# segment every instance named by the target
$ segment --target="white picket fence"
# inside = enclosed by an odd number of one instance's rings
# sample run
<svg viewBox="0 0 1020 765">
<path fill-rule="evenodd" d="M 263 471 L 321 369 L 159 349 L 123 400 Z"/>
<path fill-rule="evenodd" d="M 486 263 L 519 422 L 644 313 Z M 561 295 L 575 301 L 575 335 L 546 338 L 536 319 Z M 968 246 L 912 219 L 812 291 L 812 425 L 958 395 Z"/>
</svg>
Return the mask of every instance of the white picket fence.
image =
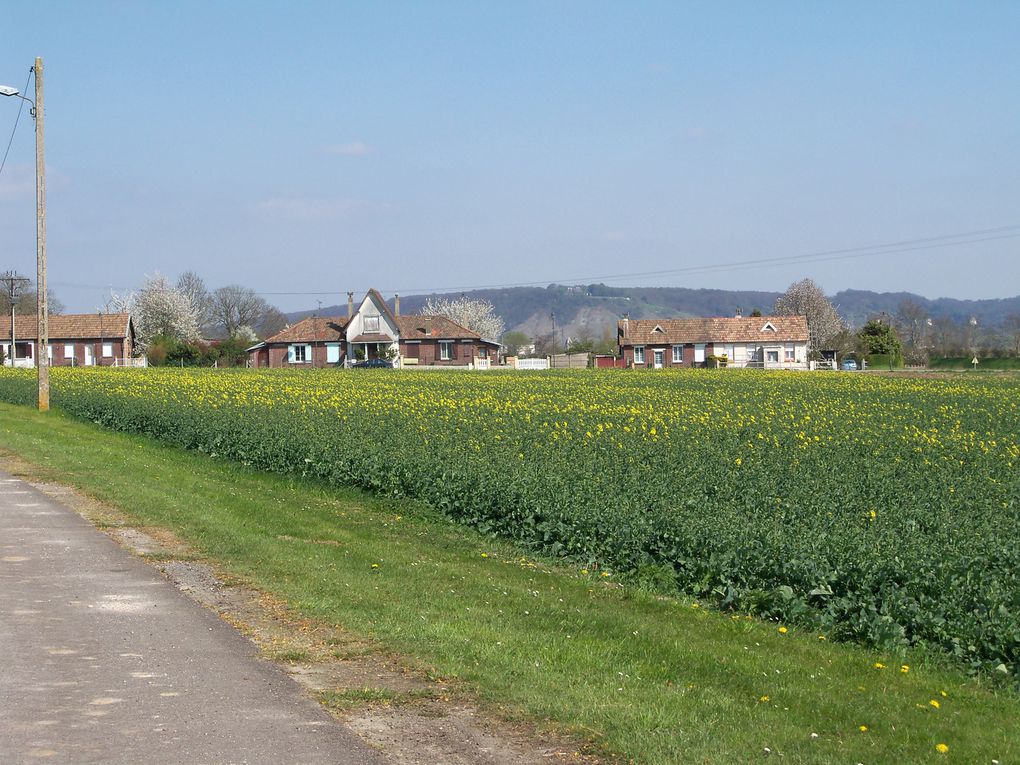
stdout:
<svg viewBox="0 0 1020 765">
<path fill-rule="evenodd" d="M 515 363 L 515 368 L 519 370 L 546 370 L 550 367 L 548 358 L 526 358 L 524 359 L 517 359 Z"/>
</svg>

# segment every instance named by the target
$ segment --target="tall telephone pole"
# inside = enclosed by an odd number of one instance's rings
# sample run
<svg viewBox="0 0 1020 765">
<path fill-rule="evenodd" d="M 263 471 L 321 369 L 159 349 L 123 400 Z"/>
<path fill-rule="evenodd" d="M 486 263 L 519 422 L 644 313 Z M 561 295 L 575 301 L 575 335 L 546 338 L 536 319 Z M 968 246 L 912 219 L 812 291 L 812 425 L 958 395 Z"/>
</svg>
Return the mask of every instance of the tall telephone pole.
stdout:
<svg viewBox="0 0 1020 765">
<path fill-rule="evenodd" d="M 38 332 L 36 358 L 38 377 L 38 411 L 44 412 L 49 410 L 49 392 L 48 312 L 46 254 L 44 135 L 43 80 L 43 63 L 41 57 L 36 57 L 34 66 L 35 88 L 36 163 L 37 189 L 37 318 Z"/>
</svg>

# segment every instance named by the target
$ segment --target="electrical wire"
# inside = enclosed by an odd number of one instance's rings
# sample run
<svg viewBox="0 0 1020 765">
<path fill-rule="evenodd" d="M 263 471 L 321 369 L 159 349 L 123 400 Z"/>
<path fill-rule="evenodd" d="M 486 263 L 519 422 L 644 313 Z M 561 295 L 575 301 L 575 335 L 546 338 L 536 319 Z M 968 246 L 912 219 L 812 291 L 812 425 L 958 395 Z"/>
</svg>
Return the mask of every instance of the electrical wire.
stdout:
<svg viewBox="0 0 1020 765">
<path fill-rule="evenodd" d="M 0 161 L 0 175 L 2 175 L 13 141 L 20 119 L 21 114 L 25 103 L 25 99 L 19 99 L 19 107 L 11 133 L 2 161 Z M 22 92 L 26 92 L 32 77 L 35 68 L 29 70 L 29 74 L 24 88 Z"/>
<path fill-rule="evenodd" d="M 526 282 L 435 287 L 406 287 L 397 289 L 389 288 L 384 291 L 411 294 L 454 292 L 472 290 L 543 286 L 550 284 L 585 284 L 603 280 L 623 280 L 681 274 L 723 273 L 746 269 L 803 263 L 822 262 L 880 255 L 896 254 L 1020 237 L 1020 224 L 929 237 L 902 240 L 883 244 L 817 251 L 811 253 L 680 267 L 671 269 L 542 280 Z M 314 292 L 290 291 L 286 292 L 259 292 L 265 296 L 302 296 L 332 294 L 332 292 Z"/>
<path fill-rule="evenodd" d="M 1020 237 L 1020 223 L 992 228 L 927 237 L 907 239 L 883 244 L 825 250 L 797 255 L 779 256 L 714 264 L 705 264 L 658 270 L 605 275 L 498 284 L 420 287 L 386 288 L 383 292 L 394 292 L 407 295 L 458 292 L 473 290 L 544 286 L 550 284 L 587 284 L 605 280 L 625 280 L 683 274 L 699 274 L 720 273 L 802 263 L 824 262 L 882 255 L 890 255 L 1015 238 Z M 265 297 L 296 296 L 321 296 L 336 295 L 335 291 L 256 291 L 257 295 Z M 114 285 L 93 285 L 77 283 L 50 283 L 54 286 L 87 289 L 112 289 Z M 367 287 L 355 292 L 367 292 Z"/>
</svg>

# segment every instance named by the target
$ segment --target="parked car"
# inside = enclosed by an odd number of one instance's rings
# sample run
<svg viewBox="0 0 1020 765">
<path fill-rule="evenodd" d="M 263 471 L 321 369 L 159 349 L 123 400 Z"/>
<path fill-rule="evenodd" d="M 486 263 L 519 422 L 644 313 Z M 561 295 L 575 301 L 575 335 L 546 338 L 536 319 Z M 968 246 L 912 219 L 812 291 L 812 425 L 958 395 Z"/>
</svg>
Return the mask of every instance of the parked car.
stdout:
<svg viewBox="0 0 1020 765">
<path fill-rule="evenodd" d="M 393 368 L 392 362 L 388 360 L 379 358 L 374 358 L 357 362 L 353 364 L 353 368 L 384 368 L 389 369 Z"/>
<path fill-rule="evenodd" d="M 858 366 L 856 360 L 852 359 L 843 359 L 841 366 L 842 371 L 858 371 Z"/>
</svg>

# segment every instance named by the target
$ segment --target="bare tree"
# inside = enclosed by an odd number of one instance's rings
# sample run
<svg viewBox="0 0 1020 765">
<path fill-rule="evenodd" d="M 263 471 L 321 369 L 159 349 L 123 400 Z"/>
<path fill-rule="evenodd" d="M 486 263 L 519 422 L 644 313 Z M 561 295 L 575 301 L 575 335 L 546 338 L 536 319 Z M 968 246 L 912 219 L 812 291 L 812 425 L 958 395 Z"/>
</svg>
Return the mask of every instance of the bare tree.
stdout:
<svg viewBox="0 0 1020 765">
<path fill-rule="evenodd" d="M 909 364 L 926 364 L 928 359 L 930 324 L 928 313 L 924 307 L 909 297 L 899 304 L 895 318 L 897 331 L 902 340 L 905 359 Z"/>
<path fill-rule="evenodd" d="M 446 298 L 428 298 L 422 310 L 422 314 L 443 316 L 477 333 L 484 339 L 495 340 L 502 336 L 504 329 L 503 319 L 495 314 L 493 305 L 488 301 L 480 299 L 473 299 L 463 296 L 453 300 Z"/>
<path fill-rule="evenodd" d="M 259 337 L 264 338 L 270 337 L 278 333 L 288 325 L 287 317 L 275 307 L 270 306 L 269 310 L 265 314 L 259 324 L 255 329 Z"/>
<path fill-rule="evenodd" d="M 233 337 L 242 326 L 255 327 L 260 326 L 267 315 L 274 309 L 265 299 L 256 294 L 254 290 L 238 285 L 230 285 L 216 289 L 212 294 L 210 304 L 210 312 L 213 323 L 229 337 Z"/>
<path fill-rule="evenodd" d="M 19 315 L 29 315 L 33 316 L 37 314 L 37 293 L 35 282 L 30 280 L 19 292 L 15 300 L 15 313 Z M 47 304 L 49 314 L 60 314 L 64 312 L 65 306 L 55 295 L 52 289 L 47 289 Z M 9 315 L 11 304 L 9 293 L 5 290 L 0 290 L 0 315 Z"/>
<path fill-rule="evenodd" d="M 199 338 L 199 328 L 196 314 L 189 298 L 179 291 L 161 274 L 157 273 L 151 277 L 146 277 L 139 291 L 124 296 L 114 294 L 110 301 L 117 310 L 126 311 L 132 314 L 139 348 L 145 350 L 154 338 L 167 337 L 179 340 L 193 340 Z"/>
<path fill-rule="evenodd" d="M 774 310 L 776 315 L 801 315 L 806 317 L 809 330 L 809 345 L 812 350 L 821 350 L 826 348 L 834 337 L 846 328 L 845 323 L 839 315 L 836 309 L 825 295 L 820 286 L 810 279 L 804 279 L 790 285 L 786 292 L 777 299 Z"/>
<path fill-rule="evenodd" d="M 177 279 L 176 289 L 190 301 L 200 329 L 206 328 L 211 322 L 211 297 L 202 278 L 195 272 L 190 270 L 181 274 Z"/>
<path fill-rule="evenodd" d="M 1003 334 L 1009 345 L 1010 352 L 1015 356 L 1020 356 L 1020 313 L 1011 313 L 1005 317 L 1003 324 Z"/>
</svg>

